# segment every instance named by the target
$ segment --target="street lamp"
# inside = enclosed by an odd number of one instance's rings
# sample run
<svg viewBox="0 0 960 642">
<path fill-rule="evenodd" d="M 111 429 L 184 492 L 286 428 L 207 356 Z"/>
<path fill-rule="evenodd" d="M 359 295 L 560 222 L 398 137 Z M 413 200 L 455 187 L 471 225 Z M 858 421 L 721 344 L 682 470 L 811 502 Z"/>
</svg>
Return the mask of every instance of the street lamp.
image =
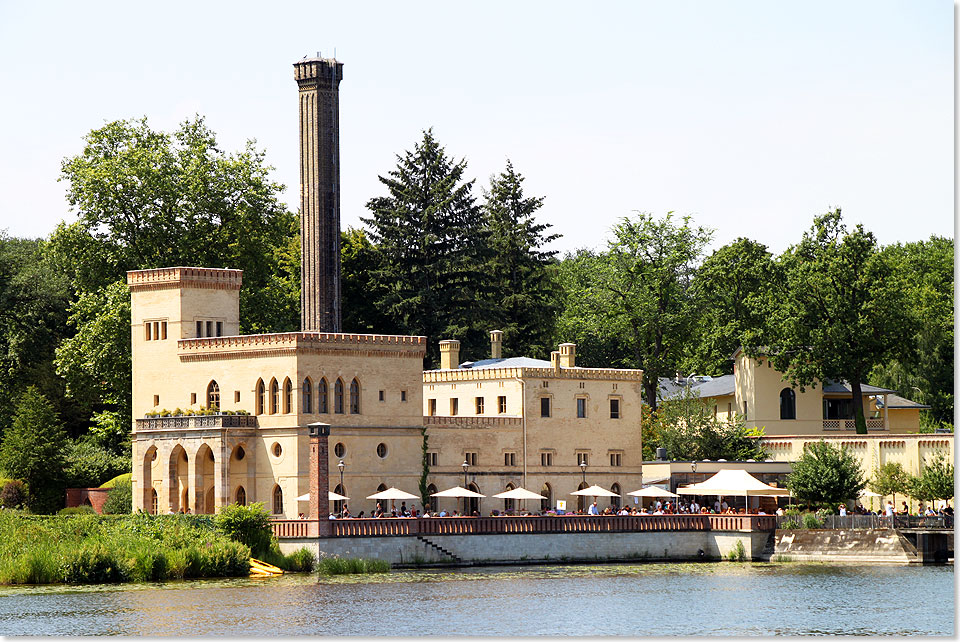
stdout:
<svg viewBox="0 0 960 642">
<path fill-rule="evenodd" d="M 464 475 L 464 489 L 468 488 L 467 487 L 467 471 L 469 467 L 469 463 L 465 460 L 462 464 L 462 468 Z M 462 512 L 463 516 L 466 516 L 465 506 L 466 502 L 466 497 L 464 497 L 462 504 Z"/>
<path fill-rule="evenodd" d="M 587 467 L 586 461 L 582 459 L 581 458 L 579 465 L 580 468 L 582 473 L 582 481 L 585 486 L 585 471 Z"/>
<path fill-rule="evenodd" d="M 343 475 L 345 464 L 343 460 L 339 460 L 337 467 L 338 467 L 340 475 L 340 489 L 342 493 L 344 491 L 343 482 Z M 341 509 L 341 515 L 342 517 L 343 505 L 343 500 L 339 500 Z"/>
</svg>

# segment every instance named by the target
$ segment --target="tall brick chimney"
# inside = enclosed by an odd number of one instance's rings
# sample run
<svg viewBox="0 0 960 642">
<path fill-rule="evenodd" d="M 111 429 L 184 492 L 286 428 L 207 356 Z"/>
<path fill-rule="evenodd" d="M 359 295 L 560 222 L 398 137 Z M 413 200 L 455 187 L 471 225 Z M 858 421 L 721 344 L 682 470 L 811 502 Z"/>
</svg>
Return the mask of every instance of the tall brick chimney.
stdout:
<svg viewBox="0 0 960 642">
<path fill-rule="evenodd" d="M 342 62 L 317 57 L 298 61 L 294 65 L 299 94 L 301 176 L 300 197 L 301 233 L 301 330 L 307 332 L 341 332 L 340 241 L 339 103 L 338 89 L 342 76 Z"/>
</svg>

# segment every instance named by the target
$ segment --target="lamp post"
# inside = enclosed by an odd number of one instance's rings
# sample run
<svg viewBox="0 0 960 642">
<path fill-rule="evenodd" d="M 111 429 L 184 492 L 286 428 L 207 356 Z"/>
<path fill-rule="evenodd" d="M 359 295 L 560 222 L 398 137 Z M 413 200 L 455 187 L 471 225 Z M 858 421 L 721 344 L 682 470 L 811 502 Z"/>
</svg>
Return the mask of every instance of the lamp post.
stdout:
<svg viewBox="0 0 960 642">
<path fill-rule="evenodd" d="M 344 460 L 340 459 L 337 466 L 339 470 L 340 478 L 340 490 L 342 491 L 344 490 L 343 485 L 343 474 L 345 466 Z M 343 500 L 340 500 L 341 516 L 342 518 L 343 506 Z"/>
<path fill-rule="evenodd" d="M 464 489 L 468 488 L 467 487 L 467 471 L 469 467 L 469 463 L 465 460 L 462 464 L 462 468 L 464 475 Z M 462 504 L 462 513 L 464 517 L 466 512 L 465 510 L 466 498 L 464 496 Z"/>
<path fill-rule="evenodd" d="M 697 463 L 698 462 L 695 461 L 691 462 L 691 468 L 692 474 L 696 475 L 695 474 L 697 469 Z M 696 483 L 695 478 L 694 480 L 692 476 L 691 478 L 691 483 Z"/>
<path fill-rule="evenodd" d="M 581 457 L 579 464 L 581 470 L 582 476 L 582 486 L 586 488 L 585 477 L 585 472 L 587 465 L 584 459 Z M 577 507 L 580 511 L 584 510 L 586 505 L 586 500 L 585 496 L 580 496 L 578 503 L 583 502 Z"/>
</svg>

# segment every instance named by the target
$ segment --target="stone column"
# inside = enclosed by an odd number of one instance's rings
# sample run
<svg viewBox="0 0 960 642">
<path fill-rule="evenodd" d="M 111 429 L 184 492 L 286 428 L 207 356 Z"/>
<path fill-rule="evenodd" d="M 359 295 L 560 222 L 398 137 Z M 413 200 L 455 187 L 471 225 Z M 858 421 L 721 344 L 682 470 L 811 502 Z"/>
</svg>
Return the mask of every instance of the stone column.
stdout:
<svg viewBox="0 0 960 642">
<path fill-rule="evenodd" d="M 228 451 L 227 445 L 225 437 L 221 436 L 212 447 L 215 453 L 214 472 L 214 476 L 215 512 L 229 503 L 227 495 L 229 486 Z"/>
<path fill-rule="evenodd" d="M 244 485 L 247 495 L 247 501 L 248 505 L 254 501 L 261 501 L 258 495 L 257 486 L 257 476 L 258 472 L 257 465 L 257 457 L 258 449 L 252 446 L 246 449 L 246 480 Z M 272 505 L 269 501 L 272 501 L 272 496 L 264 502 L 269 511 Z"/>
<path fill-rule="evenodd" d="M 197 489 L 199 481 L 201 486 L 199 495 L 202 495 L 202 480 L 199 479 L 202 473 L 202 465 L 198 467 L 199 448 L 198 451 L 188 456 L 187 477 L 187 500 L 186 505 L 180 508 L 185 511 L 188 509 L 194 514 L 198 514 L 198 493 Z"/>
<path fill-rule="evenodd" d="M 318 423 L 308 424 L 308 431 L 310 446 L 310 480 L 309 484 L 310 504 L 309 519 L 319 519 L 319 537 L 329 536 L 331 530 L 329 520 L 329 465 L 328 442 L 330 431 L 330 424 Z"/>
<path fill-rule="evenodd" d="M 159 462 L 158 468 L 161 474 L 160 487 L 158 494 L 158 501 L 157 514 L 165 514 L 169 513 L 171 506 L 171 489 L 174 484 L 174 480 L 171 475 L 171 468 L 170 463 L 171 449 L 168 444 L 158 444 L 158 451 L 157 455 Z"/>
</svg>

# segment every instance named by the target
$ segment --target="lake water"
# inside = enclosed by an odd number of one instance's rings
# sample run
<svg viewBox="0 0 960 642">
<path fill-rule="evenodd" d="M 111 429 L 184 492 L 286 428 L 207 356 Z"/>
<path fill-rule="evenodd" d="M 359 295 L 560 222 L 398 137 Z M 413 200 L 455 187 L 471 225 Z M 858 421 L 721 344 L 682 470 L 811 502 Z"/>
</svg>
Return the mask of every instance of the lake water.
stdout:
<svg viewBox="0 0 960 642">
<path fill-rule="evenodd" d="M 353 635 L 420 636 L 425 635 L 530 636 L 819 635 L 954 635 L 954 567 L 849 566 L 791 563 L 723 563 L 493 567 L 455 570 L 397 571 L 388 574 L 326 578 L 292 575 L 268 579 L 215 580 L 103 587 L 0 587 L 0 635 L 103 635 L 198 636 Z"/>
</svg>

